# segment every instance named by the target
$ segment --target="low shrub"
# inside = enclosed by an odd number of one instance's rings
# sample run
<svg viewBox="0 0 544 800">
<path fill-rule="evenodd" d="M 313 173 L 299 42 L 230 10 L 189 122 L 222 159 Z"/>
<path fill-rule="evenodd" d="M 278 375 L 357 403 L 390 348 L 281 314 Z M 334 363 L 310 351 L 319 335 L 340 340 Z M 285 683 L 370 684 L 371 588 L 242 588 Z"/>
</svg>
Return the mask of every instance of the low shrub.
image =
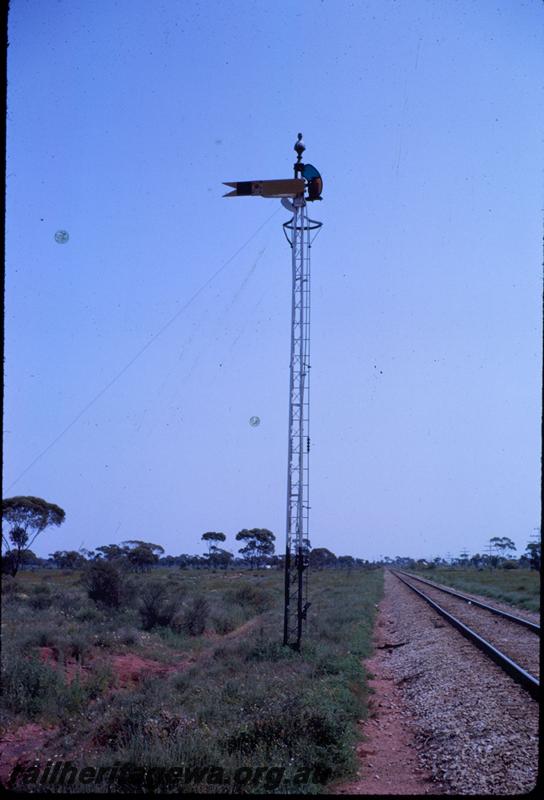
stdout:
<svg viewBox="0 0 544 800">
<path fill-rule="evenodd" d="M 240 605 L 236 605 L 231 608 L 217 612 L 212 617 L 212 623 L 217 633 L 224 635 L 231 632 L 243 624 L 246 618 L 243 610 Z"/>
<path fill-rule="evenodd" d="M 75 589 L 70 589 L 55 594 L 53 597 L 53 608 L 58 608 L 64 617 L 68 617 L 71 620 L 79 619 L 80 612 L 83 612 L 84 616 L 86 611 L 90 609 L 96 610 L 97 606 L 93 603 L 91 603 L 84 593 Z M 102 609 L 106 609 L 106 606 L 102 606 Z"/>
<path fill-rule="evenodd" d="M 42 595 L 51 596 L 51 590 L 48 584 L 41 583 L 36 585 L 32 589 L 32 595 Z"/>
<path fill-rule="evenodd" d="M 335 675 L 343 675 L 349 680 L 358 682 L 362 685 L 365 675 L 364 670 L 359 659 L 353 655 L 340 656 L 336 654 L 324 652 L 320 653 L 315 663 L 315 673 L 316 677 Z"/>
<path fill-rule="evenodd" d="M 32 588 L 32 594 L 46 594 L 51 595 L 51 587 L 46 583 L 36 583 Z"/>
<path fill-rule="evenodd" d="M 45 647 L 58 648 L 62 637 L 59 634 L 58 630 L 46 627 L 36 627 L 33 631 L 26 636 L 20 643 L 20 648 L 21 652 L 26 652 L 37 647 Z"/>
<path fill-rule="evenodd" d="M 5 658 L 2 673 L 3 700 L 6 707 L 16 713 L 20 713 L 31 718 L 36 716 L 43 712 L 48 703 L 48 698 L 59 695 L 61 683 L 61 677 L 52 667 L 44 663 L 36 657 L 26 658 L 20 655 L 12 655 Z"/>
<path fill-rule="evenodd" d="M 350 746 L 351 742 L 346 735 L 346 726 L 350 716 L 326 700 L 310 705 L 302 692 L 297 697 L 270 705 L 263 704 L 258 713 L 247 719 L 242 719 L 229 731 L 222 744 L 226 752 L 230 754 L 237 753 L 244 757 L 253 756 L 258 748 L 268 749 L 272 752 L 278 748 L 289 750 L 307 766 L 312 766 L 310 759 L 315 759 L 322 766 L 344 769 L 352 764 L 354 759 Z M 308 753 L 308 761 L 300 759 L 302 755 Z"/>
<path fill-rule="evenodd" d="M 1 581 L 1 589 L 3 595 L 8 595 L 17 593 L 21 591 L 21 587 L 19 583 L 16 578 L 9 575 L 3 575 Z"/>
<path fill-rule="evenodd" d="M 94 646 L 106 649 L 113 647 L 115 643 L 115 639 L 114 634 L 110 631 L 104 628 L 94 635 L 93 640 Z"/>
<path fill-rule="evenodd" d="M 87 567 L 83 577 L 84 584 L 87 589 L 89 598 L 108 607 L 115 608 L 120 605 L 121 593 L 121 576 L 118 569 L 111 563 L 104 561 L 96 561 Z"/>
<path fill-rule="evenodd" d="M 97 622 L 103 620 L 103 614 L 98 608 L 88 605 L 86 605 L 79 609 L 74 615 L 75 619 L 80 622 Z"/>
<path fill-rule="evenodd" d="M 120 597 L 120 602 L 124 605 L 128 606 L 132 605 L 140 590 L 140 583 L 133 577 L 129 576 L 121 582 Z"/>
<path fill-rule="evenodd" d="M 93 700 L 101 696 L 105 691 L 107 689 L 115 684 L 116 678 L 110 667 L 106 665 L 94 670 L 85 684 L 85 690 L 90 700 Z"/>
<path fill-rule="evenodd" d="M 173 618 L 171 622 L 171 626 L 174 631 L 180 633 L 185 633 L 191 636 L 199 636 L 204 633 L 209 612 L 209 605 L 206 599 L 200 596 L 196 596 L 185 611 L 179 612 Z"/>
<path fill-rule="evenodd" d="M 179 651 L 188 649 L 189 645 L 189 641 L 185 632 L 181 628 L 177 629 L 174 628 L 176 618 L 178 615 L 177 613 L 168 627 L 157 627 L 155 630 L 160 639 L 166 646 L 179 652 Z"/>
<path fill-rule="evenodd" d="M 55 593 L 52 598 L 55 607 L 59 609 L 65 616 L 74 616 L 81 607 L 82 601 L 81 593 L 68 590 L 64 590 Z"/>
<path fill-rule="evenodd" d="M 273 606 L 273 599 L 269 592 L 265 589 L 251 584 L 246 584 L 236 589 L 232 592 L 231 597 L 234 602 L 239 604 L 243 607 L 252 607 L 256 612 L 261 613 Z"/>
<path fill-rule="evenodd" d="M 224 635 L 229 633 L 236 629 L 237 624 L 233 616 L 226 615 L 214 616 L 212 620 L 216 632 L 220 634 L 220 635 Z"/>
<path fill-rule="evenodd" d="M 90 647 L 89 643 L 81 636 L 75 635 L 69 639 L 68 643 L 67 652 L 68 656 L 76 659 L 77 661 L 82 662 L 84 655 L 88 654 Z"/>
<path fill-rule="evenodd" d="M 183 697 L 187 695 L 191 688 L 191 681 L 189 677 L 185 674 L 177 674 L 172 678 L 171 683 L 171 687 L 173 691 L 176 695 L 178 699 L 183 699 Z"/>
<path fill-rule="evenodd" d="M 139 642 L 140 634 L 136 629 L 132 628 L 122 628 L 119 633 L 119 639 L 121 643 L 128 646 L 136 644 Z"/>
<path fill-rule="evenodd" d="M 2 597 L 3 602 L 14 604 L 19 600 L 22 589 L 21 585 L 18 580 L 10 575 L 2 575 L 1 581 Z"/>
<path fill-rule="evenodd" d="M 141 595 L 141 599 L 140 606 L 138 610 L 141 620 L 142 626 L 144 630 L 150 630 L 157 626 L 166 626 L 171 623 L 176 613 L 177 605 L 169 595 L 166 588 L 162 582 L 158 581 L 154 581 L 145 585 Z"/>
<path fill-rule="evenodd" d="M 52 603 L 52 598 L 46 595 L 38 594 L 30 597 L 29 602 L 31 606 L 34 610 L 41 610 L 46 609 L 50 607 Z"/>
<path fill-rule="evenodd" d="M 263 635 L 258 635 L 250 644 L 245 656 L 245 661 L 260 661 L 275 662 L 295 659 L 297 656 L 293 649 L 286 647 L 279 641 L 275 638 L 270 638 Z"/>
</svg>

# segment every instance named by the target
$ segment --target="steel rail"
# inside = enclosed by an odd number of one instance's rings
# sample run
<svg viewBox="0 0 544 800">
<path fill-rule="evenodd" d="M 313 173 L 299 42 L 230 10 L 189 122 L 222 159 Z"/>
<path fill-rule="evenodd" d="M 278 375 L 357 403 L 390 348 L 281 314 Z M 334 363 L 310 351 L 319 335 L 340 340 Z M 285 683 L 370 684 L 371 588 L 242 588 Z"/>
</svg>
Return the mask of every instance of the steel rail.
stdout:
<svg viewBox="0 0 544 800">
<path fill-rule="evenodd" d="M 486 654 L 499 666 L 505 671 L 537 701 L 540 697 L 540 688 L 539 680 L 525 670 L 515 662 L 470 628 L 443 608 L 423 592 L 411 584 L 397 572 L 390 570 L 397 578 L 423 599 L 439 614 L 462 634 Z"/>
<path fill-rule="evenodd" d="M 390 570 L 393 572 L 402 574 L 428 585 L 442 592 L 447 593 L 465 601 L 470 604 L 484 609 L 492 613 L 503 617 L 514 623 L 524 626 L 536 634 L 540 636 L 540 626 L 531 621 L 497 608 L 475 599 L 465 594 L 437 584 L 424 578 L 414 575 L 403 570 Z"/>
</svg>

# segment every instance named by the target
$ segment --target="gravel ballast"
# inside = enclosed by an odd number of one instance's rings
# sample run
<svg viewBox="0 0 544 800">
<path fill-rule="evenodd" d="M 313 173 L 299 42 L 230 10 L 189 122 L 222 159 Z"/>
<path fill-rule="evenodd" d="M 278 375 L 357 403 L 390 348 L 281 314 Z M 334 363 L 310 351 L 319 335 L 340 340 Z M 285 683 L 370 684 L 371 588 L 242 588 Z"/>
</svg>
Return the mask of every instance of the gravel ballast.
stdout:
<svg viewBox="0 0 544 800">
<path fill-rule="evenodd" d="M 440 786 L 442 791 L 463 794 L 511 794 L 529 792 L 536 784 L 538 756 L 538 704 L 503 671 L 449 625 L 421 599 L 390 573 L 385 572 L 385 607 L 390 641 L 397 645 L 390 648 L 387 663 L 403 693 L 408 724 L 413 728 L 422 766 Z"/>
<path fill-rule="evenodd" d="M 539 679 L 539 663 L 540 637 L 526 628 L 510 620 L 497 616 L 486 610 L 475 605 L 469 605 L 466 601 L 440 591 L 440 587 L 432 587 L 403 575 L 402 577 L 428 596 L 445 610 L 450 613 L 485 639 L 535 677 Z"/>
<path fill-rule="evenodd" d="M 433 578 L 426 576 L 425 581 L 439 587 L 455 591 L 469 598 L 477 600 L 506 612 L 540 625 L 540 614 L 536 612 L 514 606 L 514 605 L 501 602 L 495 598 L 481 594 L 476 594 L 460 588 L 454 585 L 443 584 Z M 423 576 L 414 574 L 406 571 L 401 571 L 405 577 L 419 578 L 419 582 Z"/>
</svg>

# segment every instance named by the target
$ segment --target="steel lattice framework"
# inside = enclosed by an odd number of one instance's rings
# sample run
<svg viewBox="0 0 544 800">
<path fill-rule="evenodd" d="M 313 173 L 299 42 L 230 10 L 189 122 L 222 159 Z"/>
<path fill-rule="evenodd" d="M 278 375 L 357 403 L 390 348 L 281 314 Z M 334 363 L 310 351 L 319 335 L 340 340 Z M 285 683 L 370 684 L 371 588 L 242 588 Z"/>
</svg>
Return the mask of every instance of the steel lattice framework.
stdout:
<svg viewBox="0 0 544 800">
<path fill-rule="evenodd" d="M 310 604 L 308 600 L 309 512 L 310 400 L 310 371 L 311 251 L 312 241 L 322 224 L 308 218 L 306 200 L 303 196 L 294 198 L 293 218 L 283 226 L 292 251 L 292 303 L 288 449 L 285 584 L 284 643 L 300 650 L 303 624 Z"/>
<path fill-rule="evenodd" d="M 310 548 L 309 530 L 310 374 L 310 255 L 312 242 L 323 224 L 310 219 L 307 213 L 307 202 L 320 201 L 323 183 L 320 173 L 312 164 L 302 163 L 302 156 L 306 148 L 299 133 L 294 148 L 297 154 L 297 161 L 294 165 L 294 178 L 285 179 L 224 182 L 231 190 L 224 197 L 257 196 L 281 199 L 283 205 L 293 213 L 292 218 L 282 226 L 292 250 L 292 303 L 289 412 L 285 580 L 284 644 L 299 650 L 306 613 L 309 606 L 307 588 L 308 561 Z"/>
</svg>

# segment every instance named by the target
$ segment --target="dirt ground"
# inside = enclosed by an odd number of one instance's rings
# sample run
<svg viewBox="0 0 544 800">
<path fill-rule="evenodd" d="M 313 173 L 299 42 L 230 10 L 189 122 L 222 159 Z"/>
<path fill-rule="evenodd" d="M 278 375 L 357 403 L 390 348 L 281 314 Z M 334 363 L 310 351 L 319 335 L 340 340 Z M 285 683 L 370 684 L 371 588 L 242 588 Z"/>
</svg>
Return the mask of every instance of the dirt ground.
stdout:
<svg viewBox="0 0 544 800">
<path fill-rule="evenodd" d="M 152 676 L 161 678 L 176 673 L 185 671 L 197 661 L 203 661 L 210 657 L 210 651 L 178 653 L 170 652 L 170 663 L 166 663 L 129 652 L 111 653 L 105 656 L 87 658 L 85 665 L 70 657 L 60 665 L 57 654 L 52 647 L 43 646 L 38 648 L 39 658 L 54 667 L 63 669 L 66 678 L 70 683 L 76 676 L 84 679 L 91 674 L 93 668 L 102 664 L 107 664 L 112 668 L 116 678 L 116 686 L 109 691 L 113 693 L 135 689 L 144 678 Z M 36 723 L 29 723 L 4 732 L 0 740 L 0 785 L 8 787 L 9 778 L 16 764 L 30 766 L 35 762 L 49 758 L 54 759 L 58 754 L 63 735 L 58 726 L 45 727 Z M 261 618 L 258 614 L 228 634 L 221 637 L 213 633 L 209 638 L 214 640 L 231 641 L 244 636 L 258 625 Z M 87 749 L 93 743 L 80 741 L 78 749 Z M 75 753 L 69 756 L 75 757 Z"/>
<path fill-rule="evenodd" d="M 387 592 L 379 607 L 374 638 L 375 654 L 365 661 L 365 668 L 370 676 L 369 685 L 373 691 L 369 696 L 369 719 L 360 723 L 361 740 L 357 748 L 360 765 L 357 778 L 348 783 L 340 784 L 330 789 L 332 794 L 373 795 L 416 795 L 437 794 L 437 787 L 419 766 L 414 737 L 406 722 L 408 709 L 403 699 L 402 689 L 394 682 L 392 675 L 386 664 L 388 653 L 394 648 L 402 645 L 397 636 Z"/>
</svg>

